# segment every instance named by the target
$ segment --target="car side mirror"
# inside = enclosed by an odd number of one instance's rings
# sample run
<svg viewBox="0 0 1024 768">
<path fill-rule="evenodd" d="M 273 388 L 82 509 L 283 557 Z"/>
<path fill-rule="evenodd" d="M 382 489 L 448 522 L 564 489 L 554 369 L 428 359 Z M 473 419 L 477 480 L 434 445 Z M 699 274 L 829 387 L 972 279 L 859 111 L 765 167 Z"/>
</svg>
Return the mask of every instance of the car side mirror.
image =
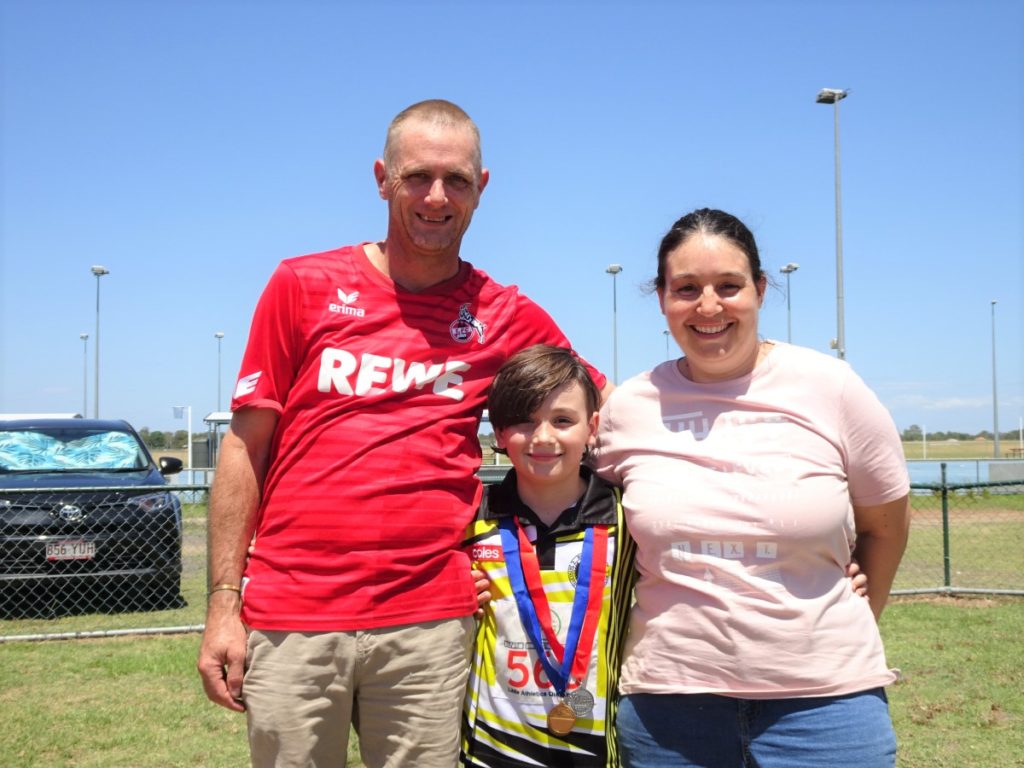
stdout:
<svg viewBox="0 0 1024 768">
<path fill-rule="evenodd" d="M 161 475 L 171 475 L 181 472 L 183 468 L 183 463 L 181 459 L 174 457 L 160 457 L 158 461 Z"/>
</svg>

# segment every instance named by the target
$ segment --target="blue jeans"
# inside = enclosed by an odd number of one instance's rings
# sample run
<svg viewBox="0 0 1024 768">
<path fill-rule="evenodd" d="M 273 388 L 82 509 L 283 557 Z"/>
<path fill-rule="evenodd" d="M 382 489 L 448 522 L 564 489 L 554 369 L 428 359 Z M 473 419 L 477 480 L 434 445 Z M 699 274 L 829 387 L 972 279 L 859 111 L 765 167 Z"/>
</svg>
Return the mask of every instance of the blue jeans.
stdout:
<svg viewBox="0 0 1024 768">
<path fill-rule="evenodd" d="M 616 721 L 622 761 L 627 768 L 891 768 L 895 767 L 896 741 L 883 688 L 845 696 L 764 700 L 740 699 L 708 694 L 635 694 L 622 697 Z"/>
</svg>

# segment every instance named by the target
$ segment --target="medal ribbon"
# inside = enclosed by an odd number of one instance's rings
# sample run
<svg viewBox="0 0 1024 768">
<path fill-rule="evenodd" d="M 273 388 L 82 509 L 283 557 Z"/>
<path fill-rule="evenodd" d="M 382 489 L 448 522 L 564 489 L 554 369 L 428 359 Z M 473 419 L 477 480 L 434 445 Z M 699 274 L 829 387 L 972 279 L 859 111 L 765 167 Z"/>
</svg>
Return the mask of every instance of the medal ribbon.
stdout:
<svg viewBox="0 0 1024 768">
<path fill-rule="evenodd" d="M 580 681 L 585 677 L 598 627 L 602 602 L 606 569 L 608 530 L 607 526 L 588 527 L 585 533 L 579 572 L 565 646 L 559 641 L 553 628 L 549 603 L 544 589 L 535 549 L 517 518 L 510 517 L 501 519 L 500 532 L 510 581 L 522 623 L 537 652 L 539 660 L 559 695 L 563 697 L 571 682 Z M 542 631 L 558 666 L 553 663 L 543 645 Z"/>
</svg>

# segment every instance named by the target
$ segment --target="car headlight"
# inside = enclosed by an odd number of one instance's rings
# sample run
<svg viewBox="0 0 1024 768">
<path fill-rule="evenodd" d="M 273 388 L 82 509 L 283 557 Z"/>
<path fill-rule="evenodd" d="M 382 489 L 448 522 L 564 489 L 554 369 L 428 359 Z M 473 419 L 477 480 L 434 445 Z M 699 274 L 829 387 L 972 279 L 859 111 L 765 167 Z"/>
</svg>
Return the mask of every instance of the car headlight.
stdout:
<svg viewBox="0 0 1024 768">
<path fill-rule="evenodd" d="M 158 492 L 134 497 L 128 500 L 129 505 L 134 507 L 142 512 L 149 513 L 164 508 L 173 506 L 173 498 L 171 494 L 166 492 Z"/>
</svg>

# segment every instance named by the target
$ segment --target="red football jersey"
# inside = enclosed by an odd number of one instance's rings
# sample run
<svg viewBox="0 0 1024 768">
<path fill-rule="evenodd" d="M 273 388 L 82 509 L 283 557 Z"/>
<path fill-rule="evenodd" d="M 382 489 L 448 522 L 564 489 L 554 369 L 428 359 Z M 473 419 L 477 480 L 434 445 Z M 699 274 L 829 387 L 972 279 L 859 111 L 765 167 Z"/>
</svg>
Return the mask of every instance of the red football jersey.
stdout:
<svg viewBox="0 0 1024 768">
<path fill-rule="evenodd" d="M 569 347 L 568 341 L 549 316 L 513 286 L 501 286 L 464 261 L 456 277 L 417 294 L 400 289 L 369 262 L 361 245 L 285 260 L 273 274 L 257 306 L 231 408 L 271 407 L 280 413 L 258 517 L 255 544 L 245 572 L 244 622 L 264 630 L 337 631 L 374 628 L 469 615 L 477 604 L 467 556 L 458 547 L 480 501 L 478 425 L 490 383 L 499 366 L 514 353 L 537 342 Z M 599 388 L 605 377 L 590 369 Z"/>
</svg>

